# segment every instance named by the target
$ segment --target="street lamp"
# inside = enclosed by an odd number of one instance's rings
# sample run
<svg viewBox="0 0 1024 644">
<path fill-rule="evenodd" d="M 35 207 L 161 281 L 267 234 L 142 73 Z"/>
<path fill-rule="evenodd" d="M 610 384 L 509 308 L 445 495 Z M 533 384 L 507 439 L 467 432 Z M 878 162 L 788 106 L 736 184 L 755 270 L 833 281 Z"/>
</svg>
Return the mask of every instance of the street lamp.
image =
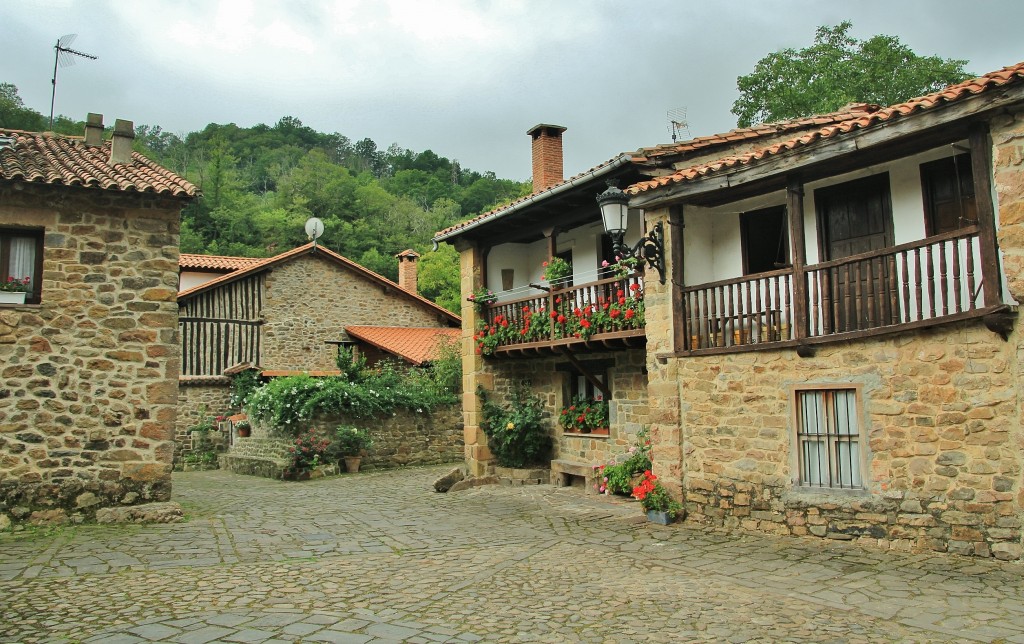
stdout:
<svg viewBox="0 0 1024 644">
<path fill-rule="evenodd" d="M 622 259 L 632 257 L 646 262 L 648 266 L 658 269 L 661 283 L 665 284 L 665 266 L 663 232 L 663 227 L 661 221 L 631 249 L 623 242 L 628 220 L 628 196 L 616 186 L 614 181 L 607 181 L 608 188 L 596 198 L 601 211 L 602 221 L 605 232 L 612 238 L 613 252 L 617 258 Z"/>
</svg>

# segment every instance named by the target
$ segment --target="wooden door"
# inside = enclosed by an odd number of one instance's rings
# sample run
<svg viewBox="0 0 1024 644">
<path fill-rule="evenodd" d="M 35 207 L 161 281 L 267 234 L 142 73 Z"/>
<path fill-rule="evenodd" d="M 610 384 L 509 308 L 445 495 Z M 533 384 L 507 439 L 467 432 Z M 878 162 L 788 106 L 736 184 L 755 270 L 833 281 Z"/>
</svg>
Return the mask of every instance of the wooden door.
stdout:
<svg viewBox="0 0 1024 644">
<path fill-rule="evenodd" d="M 817 190 L 815 196 L 818 217 L 819 247 L 824 261 L 836 260 L 886 248 L 894 244 L 889 177 L 887 173 Z M 884 256 L 841 265 L 831 270 L 824 309 L 829 313 L 825 328 L 834 332 L 862 330 L 895 323 L 899 316 L 897 295 L 889 263 Z"/>
</svg>

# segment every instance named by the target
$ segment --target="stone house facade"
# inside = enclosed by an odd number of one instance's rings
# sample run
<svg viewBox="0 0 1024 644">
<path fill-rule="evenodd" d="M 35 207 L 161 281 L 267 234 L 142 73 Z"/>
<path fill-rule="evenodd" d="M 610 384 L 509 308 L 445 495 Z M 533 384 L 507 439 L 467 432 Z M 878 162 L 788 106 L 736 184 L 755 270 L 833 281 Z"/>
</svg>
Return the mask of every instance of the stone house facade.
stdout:
<svg viewBox="0 0 1024 644">
<path fill-rule="evenodd" d="M 102 116 L 90 114 L 85 138 L 0 130 L 0 276 L 30 279 L 30 290 L 24 304 L 0 304 L 0 525 L 10 521 L 55 522 L 90 519 L 99 508 L 170 499 L 178 371 L 176 284 L 180 209 L 199 194 L 196 187 L 131 150 L 132 124 L 118 119 L 112 141 L 102 142 Z"/>
<path fill-rule="evenodd" d="M 355 342 L 345 333 L 346 326 L 382 325 L 397 331 L 402 328 L 442 330 L 459 326 L 459 318 L 430 301 L 324 247 L 312 243 L 242 267 L 177 294 L 181 312 L 180 331 L 183 361 L 177 432 L 179 448 L 190 450 L 189 428 L 204 417 L 221 413 L 230 409 L 230 380 L 223 372 L 239 365 L 258 367 L 268 375 L 309 372 L 328 375 L 336 372 L 336 346 Z M 415 289 L 415 263 L 406 252 L 404 277 Z"/>
<path fill-rule="evenodd" d="M 633 167 L 647 177 L 628 187 L 629 207 L 642 212 L 647 231 L 662 224 L 668 279 L 663 284 L 650 269 L 644 274 L 646 398 L 655 474 L 683 501 L 692 521 L 778 533 L 858 541 L 900 550 L 931 550 L 1008 559 L 1021 558 L 1021 523 L 1024 518 L 1021 341 L 1015 308 L 1024 293 L 1022 240 L 1024 63 L 894 106 L 851 105 L 839 112 L 640 150 L 628 156 Z M 493 283 L 481 258 L 501 257 L 501 250 L 487 248 L 486 228 L 526 220 L 544 196 L 517 212 L 505 208 L 437 235 L 462 249 L 464 292 Z M 466 394 L 467 461 L 478 472 L 490 466 L 471 393 Z M 524 347 L 511 345 L 466 367 L 469 384 L 484 379 Z M 464 355 L 473 350 L 472 331 L 464 328 Z"/>
</svg>

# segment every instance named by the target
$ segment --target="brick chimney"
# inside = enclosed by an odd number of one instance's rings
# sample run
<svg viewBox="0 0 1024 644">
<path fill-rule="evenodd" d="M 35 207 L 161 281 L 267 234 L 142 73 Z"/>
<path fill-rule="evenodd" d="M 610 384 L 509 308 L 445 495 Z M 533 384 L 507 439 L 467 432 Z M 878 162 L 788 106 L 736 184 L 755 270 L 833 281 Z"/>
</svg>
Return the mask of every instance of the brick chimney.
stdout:
<svg viewBox="0 0 1024 644">
<path fill-rule="evenodd" d="M 526 133 L 532 137 L 532 170 L 533 192 L 539 192 L 563 181 L 563 165 L 562 134 L 567 128 L 561 126 L 545 124 L 537 124 Z"/>
<path fill-rule="evenodd" d="M 85 128 L 85 144 L 88 146 L 98 146 L 102 144 L 103 124 L 103 114 L 88 113 Z"/>
<path fill-rule="evenodd" d="M 407 249 L 395 255 L 399 262 L 398 269 L 398 283 L 401 288 L 412 293 L 417 294 L 417 261 L 420 255 L 412 249 Z"/>
<path fill-rule="evenodd" d="M 131 161 L 132 151 L 132 144 L 135 137 L 133 123 L 132 121 L 116 119 L 112 139 L 111 154 L 108 163 L 112 165 L 128 163 Z"/>
</svg>

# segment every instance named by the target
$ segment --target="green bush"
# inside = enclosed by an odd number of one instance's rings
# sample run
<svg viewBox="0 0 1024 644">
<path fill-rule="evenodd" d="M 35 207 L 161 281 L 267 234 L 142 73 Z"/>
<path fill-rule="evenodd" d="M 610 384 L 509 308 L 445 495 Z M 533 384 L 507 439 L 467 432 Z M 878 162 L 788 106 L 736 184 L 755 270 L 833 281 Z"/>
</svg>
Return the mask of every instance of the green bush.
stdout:
<svg viewBox="0 0 1024 644">
<path fill-rule="evenodd" d="M 251 420 L 262 422 L 280 433 L 294 436 L 298 430 L 314 417 L 326 415 L 343 415 L 353 418 L 381 417 L 391 415 L 397 408 L 425 414 L 440 405 L 457 402 L 455 393 L 441 390 L 426 371 L 415 369 L 404 369 L 392 363 L 380 363 L 374 369 L 361 371 L 356 382 L 343 377 L 330 377 L 316 378 L 306 375 L 275 378 L 249 395 L 246 412 Z"/>
<path fill-rule="evenodd" d="M 250 394 L 261 386 L 261 375 L 259 370 L 252 368 L 240 372 L 234 375 L 231 380 L 231 393 L 230 404 L 232 408 L 241 409 L 245 407 L 248 398 Z"/>
<path fill-rule="evenodd" d="M 488 447 L 495 457 L 499 465 L 506 467 L 523 467 L 541 463 L 549 457 L 551 446 L 551 437 L 542 424 L 543 407 L 540 398 L 533 395 L 524 387 L 518 387 L 513 391 L 511 403 L 505 407 L 489 401 L 487 391 L 481 387 L 476 390 L 482 401 L 483 419 L 480 426 L 488 438 Z"/>
</svg>

